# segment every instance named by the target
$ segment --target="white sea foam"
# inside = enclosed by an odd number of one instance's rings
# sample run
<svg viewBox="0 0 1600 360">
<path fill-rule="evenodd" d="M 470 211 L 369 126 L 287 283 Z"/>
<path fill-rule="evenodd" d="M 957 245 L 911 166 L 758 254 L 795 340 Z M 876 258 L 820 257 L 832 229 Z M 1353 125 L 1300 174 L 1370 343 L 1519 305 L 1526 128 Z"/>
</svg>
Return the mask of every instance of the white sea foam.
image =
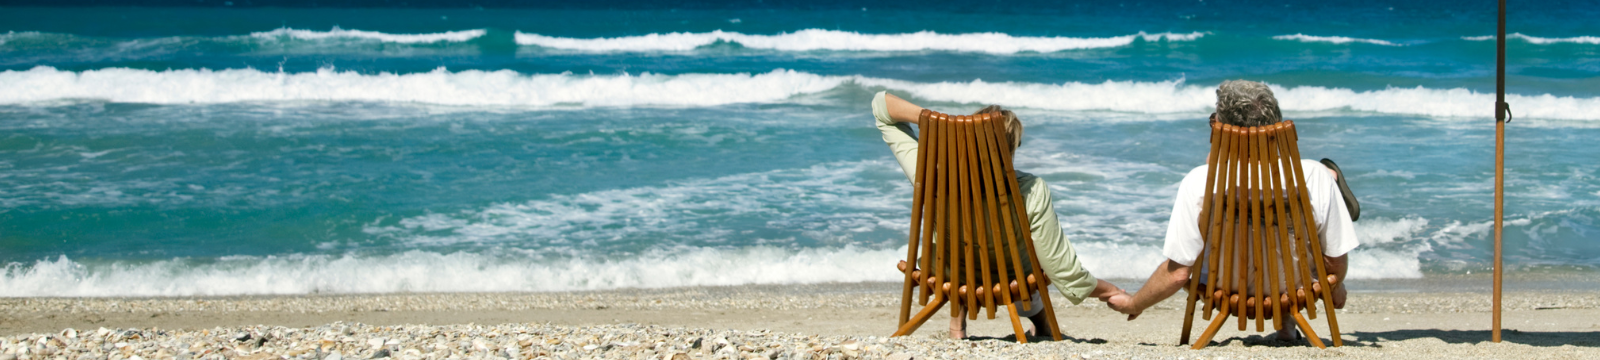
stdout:
<svg viewBox="0 0 1600 360">
<path fill-rule="evenodd" d="M 72 72 L 42 66 L 24 71 L 0 71 L 0 105 L 80 99 L 120 102 L 167 104 L 216 103 L 259 101 L 367 101 L 453 105 L 532 107 L 714 106 L 739 103 L 775 103 L 803 101 L 804 97 L 848 86 L 889 89 L 924 100 L 959 103 L 1002 103 L 1013 107 L 1074 111 L 1104 111 L 1143 114 L 1203 114 L 1211 111 L 1215 98 L 1213 86 L 1190 85 L 1181 80 L 1153 82 L 1125 81 L 1046 83 L 991 82 L 981 80 L 928 83 L 857 76 L 827 76 L 782 69 L 765 73 L 660 75 L 647 73 L 638 75 L 523 74 L 508 70 L 451 72 L 443 69 L 412 74 L 364 74 L 326 69 L 304 73 L 263 72 L 255 69 L 154 71 L 118 68 Z M 1370 113 L 1444 117 L 1490 117 L 1482 104 L 1493 103 L 1494 94 L 1461 89 L 1399 88 L 1365 91 L 1313 86 L 1273 87 L 1282 108 L 1291 117 L 1297 114 Z M 1568 96 L 1507 94 L 1507 101 L 1517 104 L 1518 119 L 1600 120 L 1600 98 L 1581 98 Z"/>
<path fill-rule="evenodd" d="M 795 51 L 829 50 L 846 51 L 945 51 L 1008 54 L 1031 51 L 1045 53 L 1067 50 L 1101 48 L 1125 46 L 1137 40 L 1152 41 L 1191 41 L 1206 35 L 1199 32 L 1185 34 L 1165 33 L 1150 34 L 1143 32 L 1127 35 L 1108 37 L 1027 37 L 996 33 L 941 34 L 929 31 L 894 34 L 864 34 L 846 31 L 815 29 L 806 29 L 794 32 L 771 35 L 753 35 L 718 30 L 706 33 L 654 33 L 645 35 L 608 38 L 566 38 L 518 32 L 514 36 L 517 44 L 559 49 L 602 52 L 685 51 L 720 42 L 737 43 L 747 48 Z"/>
<path fill-rule="evenodd" d="M 1492 105 L 1485 109 L 1484 103 L 1493 104 L 1495 93 L 1480 93 L 1463 88 L 1445 89 L 1432 89 L 1419 86 L 1414 88 L 1394 88 L 1359 92 L 1348 89 L 1305 86 L 1284 89 L 1274 86 L 1280 103 L 1284 111 L 1319 111 L 1336 110 L 1443 117 L 1488 117 L 1493 115 Z M 1581 98 L 1569 96 L 1506 94 L 1506 101 L 1517 104 L 1516 117 L 1523 118 L 1577 120 L 1591 120 L 1600 119 L 1600 98 Z"/>
<path fill-rule="evenodd" d="M 13 39 L 31 37 L 38 36 L 42 34 L 34 31 L 27 31 L 21 32 L 13 31 L 9 31 L 4 34 L 0 34 L 0 45 L 2 45 Z"/>
<path fill-rule="evenodd" d="M 1420 267 L 1420 260 L 1417 254 L 1410 251 L 1396 251 L 1380 249 L 1358 249 L 1349 254 L 1348 270 L 1346 276 L 1350 279 L 1382 279 L 1403 278 L 1414 279 L 1423 277 Z"/>
<path fill-rule="evenodd" d="M 1600 37 L 1592 36 L 1583 36 L 1563 38 L 1548 38 L 1531 36 L 1519 33 L 1507 34 L 1507 39 L 1519 39 L 1530 43 L 1543 45 L 1550 44 L 1566 43 L 1585 44 L 1593 45 L 1600 44 Z M 1491 41 L 1496 40 L 1496 36 L 1492 35 L 1486 36 L 1468 36 L 1462 37 L 1463 40 L 1476 41 Z"/>
<path fill-rule="evenodd" d="M 1282 35 L 1274 36 L 1273 39 L 1280 40 L 1288 40 L 1306 42 L 1320 42 L 1338 44 L 1344 44 L 1353 42 L 1389 46 L 1404 46 L 1404 44 L 1399 44 L 1384 40 L 1376 39 L 1371 39 L 1355 38 L 1339 36 L 1318 36 L 1298 34 L 1292 35 Z"/>
<path fill-rule="evenodd" d="M 211 262 L 177 260 L 84 264 L 64 258 L 7 266 L 0 280 L 0 297 L 69 296 L 167 296 L 343 293 L 559 291 L 725 285 L 881 281 L 898 281 L 901 275 L 891 266 L 905 254 L 904 249 L 882 250 L 846 247 L 795 250 L 767 247 L 730 250 L 706 249 L 655 252 L 628 259 L 573 259 L 544 261 L 460 252 L 447 254 L 419 251 L 383 256 L 355 256 L 297 255 L 278 257 L 231 257 Z"/>
<path fill-rule="evenodd" d="M 486 30 L 480 29 L 453 31 L 438 33 L 412 34 L 393 34 L 371 31 L 341 29 L 335 25 L 331 30 L 325 31 L 306 30 L 287 28 L 281 28 L 270 31 L 250 33 L 252 37 L 263 39 L 274 39 L 289 38 L 303 40 L 353 39 L 364 39 L 395 43 L 465 42 L 486 35 Z"/>
<path fill-rule="evenodd" d="M 1422 278 L 1421 263 L 1422 254 L 1439 249 L 1464 249 L 1473 247 L 1466 242 L 1470 239 L 1481 239 L 1489 235 L 1492 228 L 1492 221 L 1472 222 L 1450 221 L 1440 225 L 1433 225 L 1429 219 L 1414 216 L 1399 219 L 1371 218 L 1356 223 L 1357 237 L 1362 241 L 1362 246 L 1350 254 L 1349 277 L 1353 279 Z M 1527 226 L 1537 219 L 1561 212 L 1548 212 L 1508 219 L 1504 224 L 1509 227 Z"/>
<path fill-rule="evenodd" d="M 898 80 L 859 78 L 857 82 L 865 85 L 899 89 L 917 97 L 939 101 L 966 103 L 1003 103 L 1011 106 L 1060 110 L 1103 110 L 1142 113 L 1206 113 L 1214 107 L 1214 87 L 1189 85 L 1180 80 L 1156 82 L 1111 81 L 1095 84 L 1074 82 L 1059 84 L 972 81 L 968 82 L 917 83 Z M 1466 89 L 1394 88 L 1367 91 L 1309 86 L 1286 88 L 1274 85 L 1273 89 L 1283 111 L 1290 113 L 1362 112 L 1443 117 L 1492 117 L 1492 109 L 1486 113 L 1482 104 L 1493 103 L 1495 94 L 1477 92 Z M 1507 94 L 1507 101 L 1518 104 L 1517 117 L 1524 118 L 1581 120 L 1600 120 L 1600 98 L 1580 98 L 1568 96 Z"/>
<path fill-rule="evenodd" d="M 1376 178 L 1389 177 L 1402 178 L 1408 180 L 1413 180 L 1418 174 L 1414 172 L 1405 170 L 1397 170 L 1393 171 L 1381 169 L 1375 172 L 1351 176 L 1358 178 Z"/>
<path fill-rule="evenodd" d="M 1107 279 L 1146 279 L 1156 268 L 1167 259 L 1162 255 L 1160 245 L 1141 245 L 1105 242 L 1074 241 L 1073 245 L 1085 269 L 1098 278 Z"/>
<path fill-rule="evenodd" d="M 169 104 L 216 103 L 256 101 L 366 101 L 423 103 L 447 105 L 550 106 L 711 106 L 738 103 L 782 101 L 795 95 L 817 93 L 837 87 L 850 79 L 781 70 L 763 74 L 615 75 L 579 75 L 567 74 L 525 75 L 509 70 L 452 72 L 442 69 L 415 74 L 364 74 L 326 69 L 308 73 L 287 73 L 265 72 L 253 69 L 152 71 L 118 68 L 77 72 L 61 71 L 48 67 L 37 67 L 30 70 L 0 72 L 0 104 L 70 99 L 88 99 L 118 102 Z"/>
</svg>

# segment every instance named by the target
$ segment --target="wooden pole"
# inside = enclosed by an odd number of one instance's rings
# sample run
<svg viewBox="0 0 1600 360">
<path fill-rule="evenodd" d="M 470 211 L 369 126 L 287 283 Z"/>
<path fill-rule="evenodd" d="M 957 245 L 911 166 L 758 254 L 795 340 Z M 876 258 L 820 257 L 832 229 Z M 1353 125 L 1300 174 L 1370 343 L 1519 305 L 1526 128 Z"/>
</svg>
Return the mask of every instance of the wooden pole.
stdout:
<svg viewBox="0 0 1600 360">
<path fill-rule="evenodd" d="M 1497 343 L 1501 341 L 1502 289 L 1502 279 L 1503 271 L 1502 250 L 1504 186 L 1504 162 L 1506 114 L 1509 108 L 1505 102 L 1505 0 L 1499 0 L 1497 47 L 1496 121 L 1496 135 L 1494 216 L 1493 310 L 1492 341 Z"/>
</svg>

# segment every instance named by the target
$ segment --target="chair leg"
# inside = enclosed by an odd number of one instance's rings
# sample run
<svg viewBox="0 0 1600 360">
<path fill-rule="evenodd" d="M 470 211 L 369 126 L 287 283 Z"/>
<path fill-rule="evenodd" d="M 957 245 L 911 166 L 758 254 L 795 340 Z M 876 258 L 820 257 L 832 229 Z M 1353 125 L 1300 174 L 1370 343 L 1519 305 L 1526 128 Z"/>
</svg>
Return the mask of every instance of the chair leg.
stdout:
<svg viewBox="0 0 1600 360">
<path fill-rule="evenodd" d="M 1330 301 L 1324 301 L 1324 310 L 1326 311 L 1327 319 L 1330 329 L 1333 346 L 1338 347 L 1342 346 L 1342 339 L 1334 312 L 1334 308 L 1331 302 L 1331 297 L 1327 297 Z M 1330 290 L 1326 293 L 1331 294 L 1332 290 Z"/>
<path fill-rule="evenodd" d="M 1018 343 L 1027 343 L 1028 339 L 1021 321 L 1017 307 L 1015 303 L 1014 303 L 1009 306 L 1006 306 L 1009 316 L 1014 328 Z"/>
<path fill-rule="evenodd" d="M 1230 302 L 1222 302 L 1222 311 L 1217 314 L 1213 319 L 1211 323 L 1191 347 L 1191 349 L 1198 350 L 1208 346 L 1211 340 L 1225 323 L 1229 317 L 1228 313 Z"/>
<path fill-rule="evenodd" d="M 1296 309 L 1292 313 L 1295 320 L 1301 329 L 1306 334 L 1304 334 L 1313 345 L 1319 348 L 1327 348 L 1321 341 L 1303 315 Z"/>
<path fill-rule="evenodd" d="M 916 280 L 910 280 L 908 275 L 908 280 L 904 285 L 903 295 L 902 299 L 898 325 L 901 326 L 905 325 L 908 321 L 912 304 L 913 285 L 912 282 Z M 908 268 L 907 273 L 911 272 Z"/>
<path fill-rule="evenodd" d="M 1195 291 L 1191 285 L 1191 291 L 1189 291 L 1188 298 L 1182 331 L 1179 345 L 1184 345 L 1189 344 L 1190 337 L 1194 319 L 1194 315 L 1198 298 L 1196 290 Z"/>
<path fill-rule="evenodd" d="M 914 316 L 905 324 L 900 327 L 891 337 L 903 336 L 911 334 L 932 317 L 938 310 L 944 306 L 948 299 L 938 293 L 935 293 L 933 302 L 925 307 Z"/>
</svg>

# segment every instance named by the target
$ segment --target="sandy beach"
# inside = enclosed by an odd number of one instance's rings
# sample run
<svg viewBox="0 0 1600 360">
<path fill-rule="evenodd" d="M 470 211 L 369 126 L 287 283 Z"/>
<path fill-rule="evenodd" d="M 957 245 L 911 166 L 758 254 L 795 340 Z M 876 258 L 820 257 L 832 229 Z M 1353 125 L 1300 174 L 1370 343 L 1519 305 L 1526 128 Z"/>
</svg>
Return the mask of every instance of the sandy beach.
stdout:
<svg viewBox="0 0 1600 360">
<path fill-rule="evenodd" d="M 897 283 L 873 283 L 620 290 L 587 292 L 271 296 L 171 298 L 45 298 L 0 300 L 0 359 L 273 358 L 586 358 L 780 358 L 1326 358 L 1528 358 L 1579 359 L 1600 357 L 1600 292 L 1588 289 L 1547 290 L 1532 282 L 1506 294 L 1504 343 L 1489 343 L 1490 299 L 1485 293 L 1388 290 L 1404 282 L 1358 282 L 1351 286 L 1372 289 L 1352 293 L 1349 306 L 1338 314 L 1346 346 L 1321 350 L 1302 343 L 1278 342 L 1257 331 L 1239 332 L 1230 321 L 1210 348 L 1196 352 L 1175 344 L 1182 324 L 1180 302 L 1169 300 L 1131 322 L 1093 300 L 1074 306 L 1057 297 L 1058 315 L 1067 340 L 1016 344 L 1006 320 L 978 320 L 968 330 L 976 338 L 963 341 L 945 339 L 948 316 L 936 317 L 911 337 L 884 338 L 893 331 L 898 304 Z M 1327 341 L 1325 321 L 1311 321 Z"/>
</svg>

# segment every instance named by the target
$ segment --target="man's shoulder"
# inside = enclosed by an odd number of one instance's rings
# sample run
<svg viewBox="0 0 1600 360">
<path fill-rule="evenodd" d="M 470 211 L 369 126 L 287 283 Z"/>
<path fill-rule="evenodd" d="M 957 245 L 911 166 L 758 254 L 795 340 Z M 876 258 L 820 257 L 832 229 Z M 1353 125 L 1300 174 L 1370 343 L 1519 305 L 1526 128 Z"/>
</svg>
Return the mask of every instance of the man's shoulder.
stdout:
<svg viewBox="0 0 1600 360">
<path fill-rule="evenodd" d="M 1208 173 L 1209 166 L 1205 164 L 1202 164 L 1190 170 L 1180 182 L 1180 189 L 1186 187 L 1203 187 Z"/>
</svg>

